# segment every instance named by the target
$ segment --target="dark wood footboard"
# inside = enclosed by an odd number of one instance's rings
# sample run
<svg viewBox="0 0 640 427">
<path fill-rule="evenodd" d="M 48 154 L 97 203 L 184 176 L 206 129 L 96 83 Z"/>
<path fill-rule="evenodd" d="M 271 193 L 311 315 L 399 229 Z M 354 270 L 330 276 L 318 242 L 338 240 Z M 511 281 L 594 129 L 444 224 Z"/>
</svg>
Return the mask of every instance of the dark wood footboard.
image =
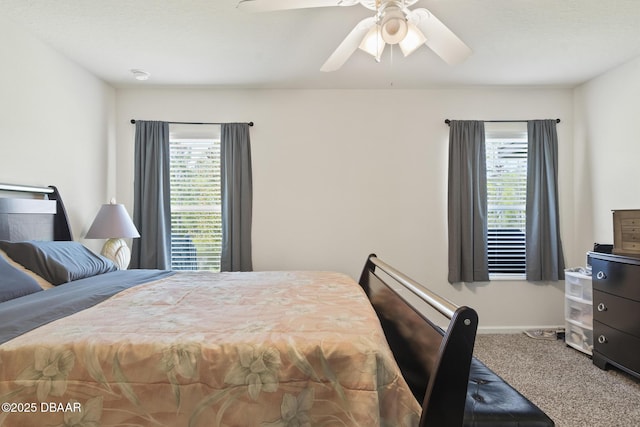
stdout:
<svg viewBox="0 0 640 427">
<path fill-rule="evenodd" d="M 478 323 L 477 313 L 471 308 L 463 306 L 459 307 L 424 288 L 418 283 L 381 261 L 374 255 L 370 255 L 363 270 L 359 282 L 367 294 L 379 318 L 392 351 L 408 383 L 417 399 L 422 402 L 422 414 L 419 426 L 463 426 L 470 368 Z M 424 313 L 424 304 L 434 309 L 450 321 L 446 330 L 432 322 Z"/>
</svg>

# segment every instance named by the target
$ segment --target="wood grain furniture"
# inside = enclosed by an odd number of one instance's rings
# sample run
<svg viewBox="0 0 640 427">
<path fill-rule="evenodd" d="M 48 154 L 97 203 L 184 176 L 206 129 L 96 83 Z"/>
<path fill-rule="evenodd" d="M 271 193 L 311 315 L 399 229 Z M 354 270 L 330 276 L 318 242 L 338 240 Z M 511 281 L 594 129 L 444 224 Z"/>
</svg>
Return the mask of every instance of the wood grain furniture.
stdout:
<svg viewBox="0 0 640 427">
<path fill-rule="evenodd" d="M 640 210 L 613 210 L 614 241 L 613 254 L 628 256 L 640 256 Z"/>
<path fill-rule="evenodd" d="M 593 363 L 602 369 L 606 369 L 608 364 L 621 369 L 640 378 L 640 258 L 591 252 L 592 275 L 593 285 L 593 314 L 594 318 L 593 327 L 594 338 Z"/>
<path fill-rule="evenodd" d="M 458 307 L 439 298 L 433 305 L 442 314 L 452 319 L 446 331 L 433 323 L 435 316 L 425 316 L 425 307 L 406 291 L 392 297 L 381 283 L 388 271 L 394 271 L 372 255 L 366 264 L 360 280 L 374 307 L 388 341 L 405 379 L 411 388 L 417 400 L 423 402 L 423 421 L 430 426 L 499 427 L 551 427 L 555 424 L 544 412 L 479 360 L 468 353 L 475 338 L 470 328 L 476 315 L 465 307 Z M 394 280 L 405 282 L 405 287 L 421 294 L 423 288 L 416 282 L 396 271 Z M 470 372 L 461 372 L 458 366 L 468 366 L 470 361 Z M 429 295 L 424 295 L 424 299 L 430 299 Z M 384 267 L 379 272 L 377 266 Z M 463 395 L 465 403 L 460 402 Z"/>
</svg>

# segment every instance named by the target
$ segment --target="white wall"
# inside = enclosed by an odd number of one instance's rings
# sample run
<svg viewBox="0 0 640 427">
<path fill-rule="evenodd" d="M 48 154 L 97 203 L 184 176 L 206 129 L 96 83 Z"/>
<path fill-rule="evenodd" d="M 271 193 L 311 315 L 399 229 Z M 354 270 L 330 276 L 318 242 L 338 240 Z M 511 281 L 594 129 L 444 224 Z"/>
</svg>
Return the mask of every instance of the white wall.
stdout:
<svg viewBox="0 0 640 427">
<path fill-rule="evenodd" d="M 613 243 L 613 223 L 611 211 L 617 209 L 640 209 L 640 136 L 637 130 L 640 116 L 640 58 L 637 58 L 583 85 L 575 90 L 575 97 L 576 199 L 576 212 L 585 214 L 576 216 L 576 224 L 590 240 L 583 239 L 580 246 L 588 249 L 593 242 L 606 243 Z"/>
<path fill-rule="evenodd" d="M 134 128 L 129 119 L 180 121 L 254 121 L 256 126 L 251 129 L 254 181 L 254 207 L 253 244 L 255 269 L 321 269 L 343 271 L 357 278 L 367 255 L 372 252 L 456 303 L 470 305 L 478 310 L 483 328 L 546 326 L 563 325 L 563 283 L 541 284 L 510 282 L 451 286 L 447 282 L 446 206 L 448 131 L 443 119 L 509 119 L 562 118 L 558 128 L 560 143 L 560 184 L 563 236 L 568 260 L 575 259 L 571 231 L 573 220 L 573 120 L 572 91 L 559 89 L 494 89 L 353 91 L 337 90 L 174 90 L 149 88 L 145 90 L 122 89 L 117 91 L 117 197 L 131 208 L 133 197 L 133 150 Z"/>
<path fill-rule="evenodd" d="M 446 185 L 448 128 L 443 119 L 502 119 L 559 118 L 563 239 L 568 266 L 583 263 L 585 246 L 580 244 L 579 227 L 585 203 L 579 194 L 587 180 L 573 180 L 591 172 L 579 154 L 575 157 L 580 167 L 574 170 L 573 134 L 601 133 L 581 126 L 585 113 L 576 114 L 574 130 L 573 91 L 558 89 L 516 89 L 482 88 L 406 91 L 279 90 L 115 90 L 8 21 L 0 24 L 0 53 L 4 61 L 0 71 L 0 182 L 58 186 L 66 202 L 76 239 L 81 240 L 100 205 L 114 195 L 132 210 L 133 156 L 133 129 L 129 119 L 185 121 L 255 121 L 252 131 L 254 178 L 254 262 L 256 269 L 326 269 L 342 271 L 356 277 L 369 251 L 374 253 L 457 303 L 471 305 L 479 311 L 482 328 L 562 325 L 562 283 L 548 284 L 513 282 L 450 286 L 446 281 Z M 602 101 L 599 84 L 609 90 L 606 78 L 580 91 L 575 101 L 591 113 L 583 104 Z M 98 249 L 102 242 L 85 241 L 91 248 Z"/>
<path fill-rule="evenodd" d="M 83 237 L 101 204 L 108 201 L 108 195 L 115 192 L 115 180 L 109 181 L 109 166 L 116 167 L 112 154 L 116 150 L 113 119 L 115 112 L 115 90 L 94 76 L 45 45 L 14 24 L 1 19 L 0 32 L 0 55 L 2 62 L 0 69 L 0 182 L 41 186 L 56 185 L 62 194 L 70 219 L 76 241 Z M 90 241 L 87 246 L 100 247 L 100 242 Z"/>
</svg>

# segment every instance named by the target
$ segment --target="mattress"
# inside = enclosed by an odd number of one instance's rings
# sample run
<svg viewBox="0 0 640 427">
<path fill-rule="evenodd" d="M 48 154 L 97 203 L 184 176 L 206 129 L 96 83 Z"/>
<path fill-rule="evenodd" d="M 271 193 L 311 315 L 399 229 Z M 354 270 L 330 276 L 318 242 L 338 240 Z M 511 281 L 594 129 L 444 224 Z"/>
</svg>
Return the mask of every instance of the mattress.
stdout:
<svg viewBox="0 0 640 427">
<path fill-rule="evenodd" d="M 229 273 L 181 272 L 127 288 L 87 308 L 43 324 L 0 345 L 0 402 L 4 402 L 0 418 L 1 426 L 260 426 L 416 426 L 422 410 L 400 373 L 374 311 L 358 283 L 344 274 L 329 272 L 288 272 Z M 37 293 L 41 299 L 73 282 Z M 101 278 L 120 277 L 125 271 L 100 274 Z"/>
</svg>

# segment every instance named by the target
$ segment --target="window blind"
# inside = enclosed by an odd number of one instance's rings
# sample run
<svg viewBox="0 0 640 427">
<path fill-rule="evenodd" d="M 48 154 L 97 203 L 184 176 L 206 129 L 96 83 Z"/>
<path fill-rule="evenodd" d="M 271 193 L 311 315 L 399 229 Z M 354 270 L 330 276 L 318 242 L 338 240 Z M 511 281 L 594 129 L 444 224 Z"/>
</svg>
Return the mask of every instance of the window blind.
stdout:
<svg viewBox="0 0 640 427">
<path fill-rule="evenodd" d="M 487 168 L 487 200 L 488 214 L 487 218 L 489 271 L 491 275 L 524 275 L 526 264 L 526 241 L 525 237 L 526 221 L 527 138 L 526 123 L 487 123 L 485 128 Z"/>
<path fill-rule="evenodd" d="M 208 270 L 219 271 L 222 239 L 220 167 L 220 138 L 171 138 L 170 140 L 170 166 L 172 269 L 177 270 Z"/>
</svg>

